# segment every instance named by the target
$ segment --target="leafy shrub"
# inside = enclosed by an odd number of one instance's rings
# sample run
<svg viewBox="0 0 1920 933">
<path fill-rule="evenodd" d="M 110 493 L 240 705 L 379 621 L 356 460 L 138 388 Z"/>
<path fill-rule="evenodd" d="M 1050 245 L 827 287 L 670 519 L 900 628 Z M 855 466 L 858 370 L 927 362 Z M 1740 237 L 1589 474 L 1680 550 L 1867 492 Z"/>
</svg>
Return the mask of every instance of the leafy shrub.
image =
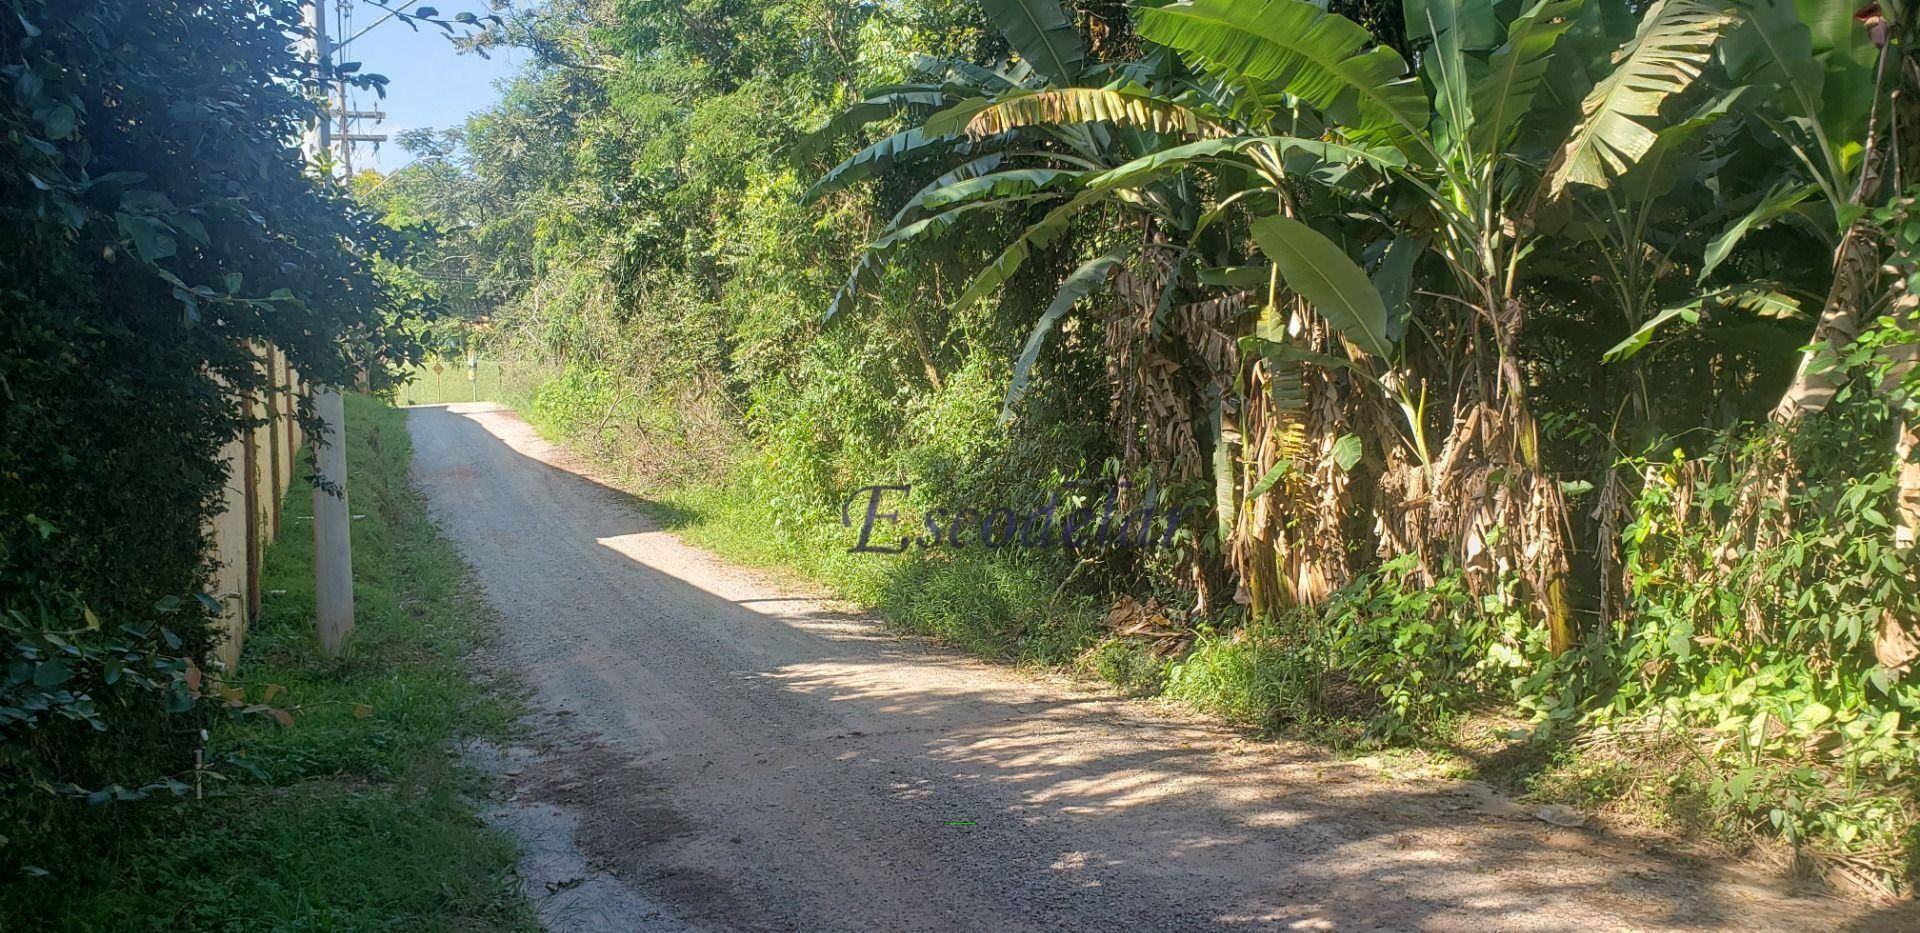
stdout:
<svg viewBox="0 0 1920 933">
<path fill-rule="evenodd" d="M 191 733 L 200 720 L 169 724 L 168 717 L 194 709 L 199 672 L 185 655 L 186 641 L 179 632 L 196 636 L 205 623 L 207 607 L 170 598 L 160 603 L 150 617 L 137 623 L 108 624 L 68 593 L 49 592 L 32 613 L 18 606 L 0 611 L 0 634 L 10 645 L 7 670 L 0 679 L 0 763 L 14 779 L 14 793 L 35 789 L 53 798 L 83 798 L 92 805 L 140 799 L 159 789 L 182 793 L 187 785 L 154 760 L 154 735 Z M 26 793 L 4 807 L 12 823 L 45 818 L 54 801 Z"/>
<path fill-rule="evenodd" d="M 1455 714 L 1500 699 L 1511 700 L 1538 669 L 1551 666 L 1544 628 L 1531 622 L 1515 602 L 1503 598 L 1506 587 L 1479 599 L 1469 593 L 1458 571 L 1431 581 L 1422 580 L 1413 561 L 1404 558 L 1390 561 L 1329 601 L 1322 624 L 1329 668 L 1341 672 L 1352 686 L 1372 691 L 1379 701 L 1368 729 L 1379 738 L 1408 739 L 1429 734 Z"/>
<path fill-rule="evenodd" d="M 1101 679 L 1132 695 L 1149 696 L 1161 694 L 1166 690 L 1170 666 L 1148 645 L 1122 638 L 1111 638 L 1101 643 L 1087 653 L 1086 664 Z"/>
<path fill-rule="evenodd" d="M 195 0 L 173 3 L 0 0 L 0 329 L 0 660 L 6 680 L 0 738 L 0 814 L 13 840 L 0 859 L 15 867 L 22 828 L 39 833 L 75 816 L 66 796 L 121 800 L 191 768 L 203 713 L 182 691 L 209 646 L 206 610 L 193 596 L 204 588 L 207 527 L 232 468 L 219 458 L 222 445 L 252 424 L 238 400 L 268 384 L 255 347 L 274 345 L 308 383 L 347 385 L 367 366 L 375 380 L 414 351 L 396 324 L 421 312 L 415 298 L 375 274 L 381 256 L 399 256 L 401 243 L 311 174 L 293 142 L 317 106 L 303 94 L 311 72 L 290 51 L 302 14 L 294 0 Z"/>
<path fill-rule="evenodd" d="M 1920 612 L 1909 553 L 1895 545 L 1891 521 L 1894 478 L 1887 470 L 1820 475 L 1791 493 L 1782 512 L 1749 509 L 1756 471 L 1778 461 L 1781 439 L 1764 435 L 1744 443 L 1728 441 L 1700 455 L 1639 464 L 1646 478 L 1633 523 L 1624 530 L 1629 613 L 1612 666 L 1619 686 L 1600 700 L 1593 721 L 1626 734 L 1647 729 L 1684 737 L 1695 762 L 1711 762 L 1706 785 L 1711 808 L 1771 832 L 1829 862 L 1869 865 L 1906 861 L 1919 813 L 1914 805 L 1920 688 L 1909 676 L 1881 665 L 1873 647 L 1884 626 Z"/>
</svg>

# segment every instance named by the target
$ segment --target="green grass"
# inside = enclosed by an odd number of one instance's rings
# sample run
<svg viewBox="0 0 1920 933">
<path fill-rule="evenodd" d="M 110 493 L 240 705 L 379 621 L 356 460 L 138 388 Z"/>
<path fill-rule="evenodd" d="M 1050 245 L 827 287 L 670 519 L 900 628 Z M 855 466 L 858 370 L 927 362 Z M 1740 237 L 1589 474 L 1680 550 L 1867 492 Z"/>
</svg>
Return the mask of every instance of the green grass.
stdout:
<svg viewBox="0 0 1920 933">
<path fill-rule="evenodd" d="M 738 479 L 662 491 L 653 498 L 656 514 L 686 540 L 738 563 L 791 571 L 844 599 L 880 612 L 895 628 L 940 639 L 988 658 L 1034 664 L 1057 664 L 1072 661 L 1097 641 L 1099 633 L 1090 599 L 1056 593 L 1063 568 L 1051 556 L 1015 551 L 913 549 L 901 556 L 848 552 L 858 533 L 827 519 L 796 528 Z"/>
<path fill-rule="evenodd" d="M 494 361 L 480 360 L 470 381 L 464 358 L 426 363 L 411 370 L 395 396 L 400 405 L 423 405 L 498 400 L 502 393 L 503 365 Z M 438 364 L 442 369 L 437 374 L 432 368 Z"/>
<path fill-rule="evenodd" d="M 912 551 L 898 556 L 847 551 L 857 538 L 857 529 L 843 528 L 835 516 L 814 516 L 802 521 L 778 507 L 743 466 L 720 478 L 664 488 L 639 476 L 632 465 L 607 456 L 605 440 L 580 433 L 579 425 L 598 423 L 598 415 L 582 414 L 574 399 L 554 401 L 551 383 L 503 397 L 546 438 L 596 460 L 624 490 L 637 496 L 661 522 L 690 542 L 743 565 L 784 570 L 822 587 L 842 599 L 879 611 L 897 629 L 941 639 L 987 658 L 1033 664 L 1059 664 L 1073 661 L 1100 639 L 1096 609 L 1091 598 L 1059 593 L 1059 580 L 1068 570 L 1057 555 L 1009 550 Z"/>
<path fill-rule="evenodd" d="M 155 799 L 118 814 L 123 826 L 113 835 L 67 846 L 52 840 L 41 862 L 53 875 L 9 884 L 0 896 L 0 929 L 433 930 L 532 930 L 531 910 L 511 875 L 518 856 L 512 841 L 478 821 L 476 806 L 485 778 L 460 765 L 457 746 L 468 737 L 504 737 L 515 711 L 472 681 L 463 660 L 484 638 L 487 615 L 450 543 L 439 537 L 406 479 L 410 450 L 403 412 L 366 398 L 347 399 L 349 473 L 353 536 L 357 628 L 345 658 L 321 656 L 312 633 L 311 489 L 299 482 L 287 497 L 282 537 L 264 556 L 265 609 L 247 639 L 237 682 L 255 700 L 278 684 L 272 704 L 291 713 L 294 724 L 284 728 L 268 716 L 216 717 L 209 751 L 241 753 L 260 773 L 233 770 L 228 781 L 209 783 L 205 801 Z"/>
</svg>

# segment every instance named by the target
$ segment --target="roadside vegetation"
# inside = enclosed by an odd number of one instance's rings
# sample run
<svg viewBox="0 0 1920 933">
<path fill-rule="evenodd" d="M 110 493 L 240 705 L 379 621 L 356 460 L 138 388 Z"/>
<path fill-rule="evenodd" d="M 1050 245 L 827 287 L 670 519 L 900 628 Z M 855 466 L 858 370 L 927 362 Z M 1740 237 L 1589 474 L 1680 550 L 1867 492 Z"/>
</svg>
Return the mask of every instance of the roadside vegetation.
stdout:
<svg viewBox="0 0 1920 933">
<path fill-rule="evenodd" d="M 827 0 L 705 4 L 696 28 L 676 3 L 555 0 L 474 37 L 532 53 L 500 105 L 459 127 L 405 139 L 421 158 L 368 196 L 394 222 L 444 234 L 426 265 L 492 313 L 474 338 L 515 372 L 505 393 L 546 432 L 615 462 L 696 539 L 732 555 L 794 566 L 899 620 L 998 657 L 1083 664 L 1140 693 L 1164 693 L 1260 727 L 1303 729 L 1350 745 L 1423 748 L 1543 799 L 1572 801 L 1629 826 L 1766 851 L 1848 887 L 1906 891 L 1917 869 L 1915 627 L 1920 468 L 1914 461 L 1913 169 L 1914 13 L 1906 2 L 1459 0 L 1214 0 L 848 4 Z M 980 503 L 1034 504 L 1067 482 L 1123 480 L 1133 499 L 1193 508 L 1173 550 L 1096 556 L 1014 550 L 851 555 L 841 509 L 860 486 L 911 483 L 902 518 Z"/>
<path fill-rule="evenodd" d="M 100 804 L 83 820 L 67 819 L 62 834 L 36 837 L 27 872 L 0 889 L 1 925 L 22 930 L 183 929 L 533 929 L 530 906 L 517 889 L 515 843 L 477 818 L 485 780 L 459 760 L 465 741 L 505 736 L 513 716 L 509 704 L 472 679 L 464 661 L 479 646 L 489 614 L 450 543 L 440 537 L 407 479 L 410 451 L 404 413 L 373 398 L 348 398 L 348 461 L 352 486 L 356 629 L 346 656 L 327 659 L 313 638 L 312 487 L 302 480 L 289 491 L 283 516 L 290 531 L 265 554 L 266 609 L 246 640 L 240 678 L 200 681 L 201 702 L 225 709 L 210 719 L 203 754 L 223 766 L 181 778 L 192 787 L 185 796 Z"/>
<path fill-rule="evenodd" d="M 464 403 L 497 399 L 502 393 L 503 366 L 493 361 L 478 361 L 470 372 L 463 357 L 456 355 L 445 359 L 433 359 L 415 366 L 400 374 L 394 400 L 399 405 L 422 405 Z"/>
<path fill-rule="evenodd" d="M 241 671 L 224 671 L 214 651 L 223 594 L 214 590 L 210 541 L 236 462 L 223 451 L 273 403 L 313 430 L 311 397 L 285 398 L 264 364 L 270 347 L 309 385 L 385 385 L 429 343 L 436 301 L 402 273 L 411 239 L 363 209 L 299 151 L 300 131 L 320 114 L 319 77 L 372 91 L 385 79 L 350 68 L 320 77 L 296 53 L 302 6 L 292 0 L 65 3 L 0 0 L 0 653 L 0 929 L 514 926 L 524 916 L 505 875 L 513 850 L 473 822 L 472 783 L 448 756 L 455 736 L 500 728 L 504 715 L 466 682 L 457 660 L 478 632 L 454 562 L 405 488 L 406 439 L 393 412 L 356 401 L 357 547 L 365 650 L 333 662 L 315 656 L 306 597 L 306 484 L 291 487 L 286 542 L 268 556 L 266 618 L 255 627 Z"/>
<path fill-rule="evenodd" d="M 320 112 L 320 80 L 379 86 L 354 68 L 318 78 L 293 53 L 301 12 L 292 0 L 97 3 L 0 0 L 0 644 L 0 907 L 34 925 L 121 926 L 164 906 L 173 925 L 512 926 L 527 922 L 506 875 L 511 850 L 473 822 L 473 780 L 451 758 L 459 739 L 501 731 L 508 716 L 458 669 L 481 617 L 404 483 L 405 437 L 394 412 L 356 402 L 356 500 L 363 642 L 342 661 L 311 654 L 297 526 L 270 559 L 277 584 L 237 674 L 213 666 L 207 532 L 270 344 L 311 384 L 393 386 L 432 355 L 447 367 L 420 401 L 503 394 L 550 434 L 615 464 L 689 536 L 738 558 L 792 567 L 919 630 L 1006 660 L 1069 665 L 1260 728 L 1302 732 L 1351 748 L 1398 748 L 1615 821 L 1769 855 L 1861 891 L 1908 894 L 1920 877 L 1920 583 L 1920 188 L 1920 12 L 1907 0 L 1155 0 L 898 0 L 549 0 L 486 17 L 413 12 L 475 52 L 512 44 L 529 57 L 500 104 L 457 128 L 406 132 L 407 169 L 337 184 L 291 144 Z M 848 499 L 878 483 L 905 485 L 903 521 L 990 504 L 1029 509 L 1066 487 L 1189 515 L 1166 549 L 1096 552 L 1008 548 L 849 554 Z M 490 388 L 463 384 L 470 349 L 501 363 Z"/>
</svg>

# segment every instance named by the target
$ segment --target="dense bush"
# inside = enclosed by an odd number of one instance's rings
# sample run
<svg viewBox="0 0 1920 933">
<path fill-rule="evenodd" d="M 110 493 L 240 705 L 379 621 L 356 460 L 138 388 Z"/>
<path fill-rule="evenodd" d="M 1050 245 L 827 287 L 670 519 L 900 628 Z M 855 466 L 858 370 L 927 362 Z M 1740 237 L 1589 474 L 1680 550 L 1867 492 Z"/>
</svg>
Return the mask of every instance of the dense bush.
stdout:
<svg viewBox="0 0 1920 933">
<path fill-rule="evenodd" d="M 352 384 L 363 366 L 379 374 L 410 351 L 393 324 L 414 312 L 413 299 L 374 277 L 375 258 L 398 245 L 362 211 L 310 174 L 294 142 L 319 105 L 305 96 L 312 74 L 292 55 L 301 9 L 291 0 L 129 0 L 93 4 L 8 0 L 0 4 L 0 629 L 6 652 L 0 690 L 0 808 L 13 841 L 0 856 L 11 872 L 20 857 L 17 830 L 64 818 L 71 798 L 136 797 L 155 780 L 190 769 L 200 730 L 194 700 L 209 637 L 203 588 L 207 528 L 231 466 L 219 460 L 220 447 L 249 424 L 238 398 L 266 384 L 254 348 L 275 345 L 309 383 Z"/>
</svg>

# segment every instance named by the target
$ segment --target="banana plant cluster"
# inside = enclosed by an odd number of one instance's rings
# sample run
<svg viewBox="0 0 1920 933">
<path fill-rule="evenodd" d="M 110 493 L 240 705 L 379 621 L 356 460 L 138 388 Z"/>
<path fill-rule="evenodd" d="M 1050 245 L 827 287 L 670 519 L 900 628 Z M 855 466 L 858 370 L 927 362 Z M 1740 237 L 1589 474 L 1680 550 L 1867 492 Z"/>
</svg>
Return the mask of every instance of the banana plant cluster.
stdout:
<svg viewBox="0 0 1920 933">
<path fill-rule="evenodd" d="M 1406 55 L 1311 0 L 1187 0 L 1138 6 L 1133 24 L 1143 51 L 1130 61 L 1096 61 L 1056 0 L 982 0 L 1014 54 L 999 66 L 921 59 L 922 82 L 879 88 L 818 134 L 826 140 L 884 120 L 897 128 L 832 168 L 807 195 L 816 199 L 901 166 L 938 174 L 884 223 L 826 312 L 830 318 L 860 300 L 901 246 L 1000 214 L 1025 223 L 962 291 L 958 304 L 983 301 L 1053 246 L 1072 244 L 1078 261 L 1037 271 L 1060 282 L 1018 353 L 1006 405 L 1011 417 L 1051 335 L 1079 310 L 1106 340 L 1117 444 L 1167 488 L 1209 489 L 1218 517 L 1200 536 L 1192 573 L 1203 603 L 1233 598 L 1261 614 L 1321 599 L 1380 560 L 1409 554 L 1429 577 L 1460 568 L 1478 590 L 1525 600 L 1562 652 L 1577 641 L 1576 603 L 1606 605 L 1609 541 L 1577 548 L 1566 490 L 1592 479 L 1617 483 L 1604 458 L 1582 477 L 1551 458 L 1531 398 L 1540 357 L 1528 343 L 1543 301 L 1605 304 L 1624 327 L 1579 338 L 1628 378 L 1619 424 L 1649 424 L 1648 347 L 1695 338 L 1708 323 L 1801 321 L 1813 344 L 1775 409 L 1783 422 L 1823 407 L 1844 378 L 1826 361 L 1865 327 L 1880 256 L 1869 213 L 1899 169 L 1897 99 L 1911 78 L 1904 2 L 1853 6 L 1806 0 L 1404 0 Z M 1796 243 L 1804 274 L 1788 282 L 1757 241 Z M 1604 440 L 1615 452 L 1648 439 L 1615 430 Z M 1601 585 L 1570 578 L 1598 563 Z"/>
</svg>

